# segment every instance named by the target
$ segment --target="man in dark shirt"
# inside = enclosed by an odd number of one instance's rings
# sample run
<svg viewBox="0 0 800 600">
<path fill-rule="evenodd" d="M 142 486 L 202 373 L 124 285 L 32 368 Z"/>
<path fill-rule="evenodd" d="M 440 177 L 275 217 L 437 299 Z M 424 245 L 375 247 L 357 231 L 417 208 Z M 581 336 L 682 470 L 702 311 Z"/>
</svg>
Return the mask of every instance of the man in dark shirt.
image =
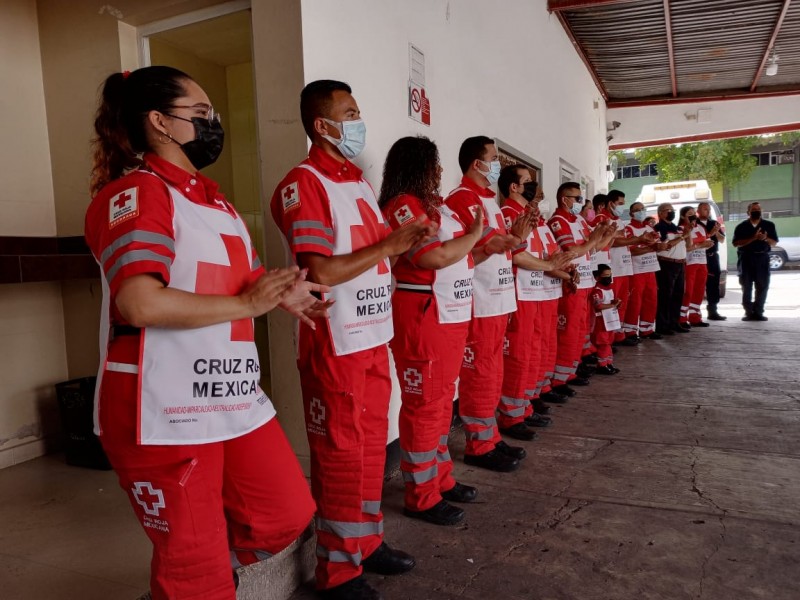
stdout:
<svg viewBox="0 0 800 600">
<path fill-rule="evenodd" d="M 662 335 L 672 335 L 672 333 L 685 333 L 692 330 L 690 326 L 680 324 L 679 320 L 685 285 L 685 274 L 686 252 L 685 240 L 691 235 L 691 231 L 686 231 L 672 222 L 676 216 L 673 206 L 669 203 L 663 203 L 658 206 L 658 223 L 653 227 L 660 237 L 656 247 L 660 269 L 656 274 L 658 290 L 658 305 L 656 319 L 656 332 Z"/>
<path fill-rule="evenodd" d="M 769 255 L 770 249 L 779 241 L 774 223 L 761 219 L 761 208 L 759 202 L 754 202 L 748 205 L 747 211 L 749 219 L 737 225 L 734 233 L 733 244 L 737 249 L 739 274 L 743 297 L 742 302 L 745 312 L 744 321 L 768 321 L 767 317 L 763 315 L 764 307 L 770 282 Z M 752 299 L 753 286 L 755 286 L 755 298 Z"/>
<path fill-rule="evenodd" d="M 720 321 L 728 319 L 718 313 L 717 306 L 720 299 L 720 282 L 721 270 L 718 247 L 720 242 L 724 242 L 725 236 L 720 223 L 711 218 L 710 204 L 706 202 L 700 202 L 697 208 L 698 221 L 704 228 L 706 233 L 713 242 L 713 246 L 706 250 L 708 274 L 706 284 L 706 294 L 708 319 Z"/>
</svg>

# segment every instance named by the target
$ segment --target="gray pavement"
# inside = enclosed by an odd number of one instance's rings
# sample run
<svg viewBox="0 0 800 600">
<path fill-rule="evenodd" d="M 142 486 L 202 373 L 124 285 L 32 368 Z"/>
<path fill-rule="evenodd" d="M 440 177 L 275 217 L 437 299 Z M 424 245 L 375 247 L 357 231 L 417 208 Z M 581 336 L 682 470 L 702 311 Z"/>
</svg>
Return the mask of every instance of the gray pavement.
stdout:
<svg viewBox="0 0 800 600">
<path fill-rule="evenodd" d="M 741 294 L 734 274 L 722 310 L 729 321 L 637 347 L 620 349 L 615 362 L 623 371 L 614 377 L 597 377 L 567 404 L 554 410 L 555 425 L 527 446 L 530 455 L 516 474 L 495 474 L 463 465 L 463 435 L 456 431 L 452 437 L 457 479 L 480 488 L 480 503 L 465 506 L 469 517 L 462 527 L 441 528 L 402 517 L 402 482 L 396 476 L 385 487 L 386 537 L 390 544 L 414 553 L 419 565 L 408 575 L 391 578 L 367 576 L 387 599 L 663 600 L 800 599 L 800 389 L 797 365 L 800 333 L 800 272 L 774 274 L 764 323 L 741 322 Z M 292 597 L 297 600 L 314 597 L 308 587 Z"/>
</svg>

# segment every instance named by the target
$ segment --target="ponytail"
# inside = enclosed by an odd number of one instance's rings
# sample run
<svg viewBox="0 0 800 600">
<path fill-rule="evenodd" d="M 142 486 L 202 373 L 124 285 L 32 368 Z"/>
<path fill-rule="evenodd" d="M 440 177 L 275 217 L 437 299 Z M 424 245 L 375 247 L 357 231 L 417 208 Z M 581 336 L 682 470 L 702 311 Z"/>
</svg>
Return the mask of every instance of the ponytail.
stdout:
<svg viewBox="0 0 800 600">
<path fill-rule="evenodd" d="M 94 125 L 96 136 L 93 140 L 93 163 L 90 188 L 92 196 L 96 195 L 105 185 L 142 165 L 141 154 L 150 149 L 145 126 L 148 113 L 153 110 L 167 112 L 176 100 L 185 94 L 183 82 L 190 79 L 188 75 L 174 68 L 163 66 L 150 66 L 128 73 L 116 73 L 109 76 L 104 83 Z"/>
</svg>

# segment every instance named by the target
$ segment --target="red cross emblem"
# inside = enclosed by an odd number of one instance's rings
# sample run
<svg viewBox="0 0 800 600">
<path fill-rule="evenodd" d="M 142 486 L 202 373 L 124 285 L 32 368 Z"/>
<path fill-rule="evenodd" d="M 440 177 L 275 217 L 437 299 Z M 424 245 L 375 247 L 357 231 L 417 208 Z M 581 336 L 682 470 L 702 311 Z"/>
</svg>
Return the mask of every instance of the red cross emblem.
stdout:
<svg viewBox="0 0 800 600">
<path fill-rule="evenodd" d="M 161 508 L 165 508 L 165 502 L 162 490 L 153 488 L 151 482 L 133 482 L 132 493 L 135 500 L 143 509 L 146 515 L 158 516 Z"/>
<path fill-rule="evenodd" d="M 407 368 L 404 372 L 403 378 L 410 387 L 416 388 L 422 383 L 423 377 L 421 373 L 417 369 L 413 368 Z"/>
<path fill-rule="evenodd" d="M 282 202 L 285 213 L 300 207 L 300 201 L 297 181 L 289 184 L 282 190 L 281 195 Z"/>
<path fill-rule="evenodd" d="M 134 187 L 123 191 L 110 199 L 109 208 L 109 227 L 112 228 L 122 222 L 131 218 L 138 216 L 139 212 L 138 201 L 138 187 Z"/>
<path fill-rule="evenodd" d="M 464 362 L 471 364 L 473 363 L 475 359 L 475 355 L 473 350 L 469 347 L 465 347 L 464 358 Z"/>
<path fill-rule="evenodd" d="M 381 241 L 385 236 L 385 227 L 383 223 L 379 221 L 374 211 L 368 203 L 361 197 L 356 200 L 360 216 L 362 221 L 362 225 L 352 225 L 350 229 L 352 251 L 355 252 L 361 249 L 375 244 Z M 378 274 L 384 274 L 389 273 L 388 259 L 385 259 L 378 263 Z"/>
<path fill-rule="evenodd" d="M 249 250 L 240 236 L 221 234 L 222 241 L 226 249 L 229 261 L 228 265 L 204 262 L 198 262 L 195 288 L 195 292 L 199 294 L 228 295 L 237 295 L 246 287 L 250 280 L 251 266 L 248 254 Z M 231 341 L 254 341 L 253 319 L 243 319 L 231 322 Z"/>
<path fill-rule="evenodd" d="M 313 398 L 309 409 L 312 421 L 317 425 L 321 425 L 325 418 L 326 414 L 326 410 L 319 398 Z"/>
<path fill-rule="evenodd" d="M 394 212 L 394 216 L 399 226 L 401 226 L 408 222 L 415 220 L 415 218 L 413 214 L 407 205 L 405 205 L 400 208 Z"/>
</svg>

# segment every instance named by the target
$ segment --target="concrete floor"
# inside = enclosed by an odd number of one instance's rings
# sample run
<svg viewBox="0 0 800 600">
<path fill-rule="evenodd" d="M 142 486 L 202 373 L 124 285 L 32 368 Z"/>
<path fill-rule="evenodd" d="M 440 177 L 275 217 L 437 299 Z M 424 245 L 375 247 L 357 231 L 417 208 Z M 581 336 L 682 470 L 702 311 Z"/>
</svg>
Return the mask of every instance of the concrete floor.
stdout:
<svg viewBox="0 0 800 600">
<path fill-rule="evenodd" d="M 530 456 L 516 474 L 495 474 L 467 467 L 460 461 L 463 445 L 457 432 L 453 449 L 458 480 L 480 487 L 480 503 L 468 506 L 468 522 L 458 528 L 439 528 L 402 517 L 402 483 L 396 478 L 387 484 L 384 496 L 387 541 L 416 555 L 418 566 L 411 574 L 396 578 L 369 577 L 388 599 L 539 599 L 626 600 L 739 599 L 800 600 L 800 388 L 797 361 L 800 331 L 800 272 L 775 274 L 768 304 L 769 323 L 741 323 L 740 297 L 733 280 L 723 310 L 730 320 L 689 334 L 620 351 L 615 362 L 624 371 L 615 377 L 598 377 L 567 405 L 554 409 L 556 424 L 528 447 Z M 147 587 L 149 547 L 112 473 L 71 468 L 53 455 L 0 471 L 0 596 L 3 600 L 134 599 Z M 307 588 L 294 595 L 295 600 L 313 597 Z"/>
</svg>

